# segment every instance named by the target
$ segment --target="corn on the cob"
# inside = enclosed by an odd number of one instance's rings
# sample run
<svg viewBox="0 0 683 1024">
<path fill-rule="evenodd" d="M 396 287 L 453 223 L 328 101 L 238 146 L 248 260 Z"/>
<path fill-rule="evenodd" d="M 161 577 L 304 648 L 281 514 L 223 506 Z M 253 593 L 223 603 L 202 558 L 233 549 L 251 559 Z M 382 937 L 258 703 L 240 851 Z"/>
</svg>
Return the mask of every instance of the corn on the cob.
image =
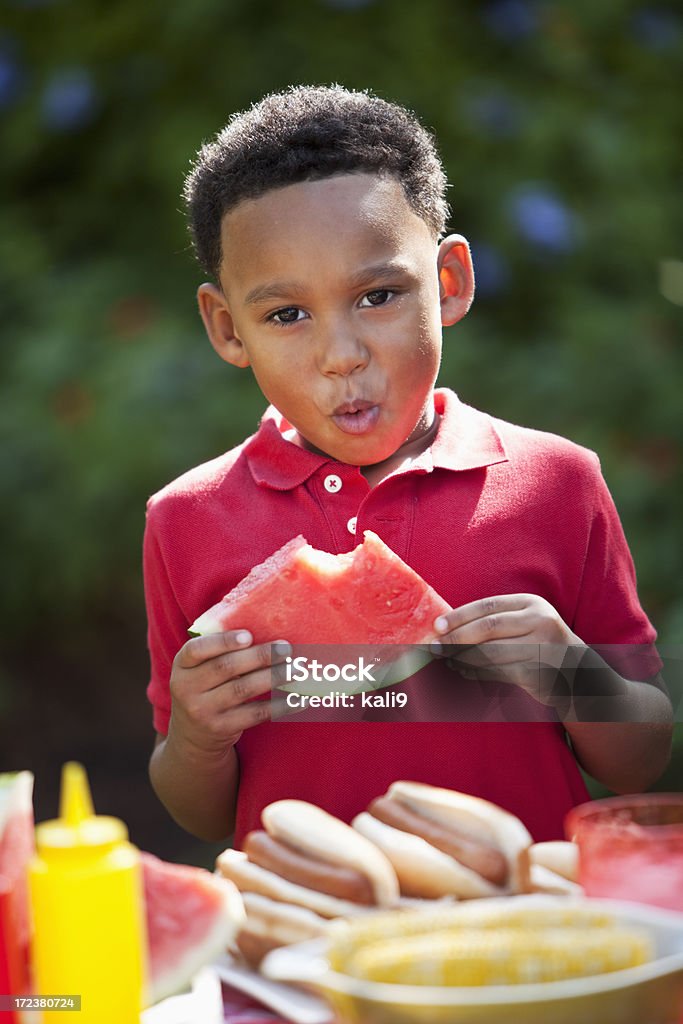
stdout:
<svg viewBox="0 0 683 1024">
<path fill-rule="evenodd" d="M 346 973 L 371 981 L 413 985 L 459 986 L 500 985 L 543 982 L 610 972 L 637 965 L 652 958 L 650 938 L 639 930 L 606 926 L 592 930 L 563 927 L 549 928 L 453 929 L 432 934 L 410 935 L 387 941 L 376 941 L 356 949 L 346 963 Z"/>
<path fill-rule="evenodd" d="M 585 904 L 548 900 L 541 897 L 520 897 L 473 902 L 430 909 L 376 914 L 349 922 L 336 922 L 331 926 L 328 953 L 332 968 L 367 980 L 420 985 L 472 985 L 529 983 L 604 973 L 643 963 L 655 955 L 649 935 L 643 931 L 618 925 L 613 915 Z"/>
<path fill-rule="evenodd" d="M 426 909 L 374 913 L 351 921 L 336 921 L 331 925 L 328 955 L 333 969 L 343 971 L 347 961 L 359 947 L 378 941 L 388 941 L 404 936 L 415 936 L 462 928 L 478 928 L 521 927 L 530 929 L 547 927 L 588 928 L 604 928 L 614 923 L 613 915 L 584 906 L 563 901 L 550 905 L 541 897 L 508 898 L 503 899 L 483 900 Z"/>
</svg>

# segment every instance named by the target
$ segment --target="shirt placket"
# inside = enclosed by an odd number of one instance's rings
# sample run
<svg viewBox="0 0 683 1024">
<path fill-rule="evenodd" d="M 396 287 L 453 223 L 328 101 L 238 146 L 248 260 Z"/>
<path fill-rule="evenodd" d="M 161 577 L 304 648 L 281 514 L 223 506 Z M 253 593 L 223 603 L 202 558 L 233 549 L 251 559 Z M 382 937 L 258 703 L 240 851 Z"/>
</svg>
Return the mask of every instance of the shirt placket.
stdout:
<svg viewBox="0 0 683 1024">
<path fill-rule="evenodd" d="M 362 537 L 358 532 L 358 520 L 360 507 L 369 492 L 368 484 L 356 467 L 326 463 L 311 480 L 311 488 L 316 499 L 323 512 L 331 534 L 333 547 L 336 552 L 351 551 Z"/>
<path fill-rule="evenodd" d="M 356 467 L 328 463 L 319 471 L 311 482 L 313 491 L 327 521 L 335 552 L 350 551 L 362 541 L 364 530 L 371 530 L 380 536 L 396 553 L 405 558 L 407 554 L 417 498 L 415 492 L 415 473 L 401 474 L 383 481 L 372 489 Z"/>
</svg>

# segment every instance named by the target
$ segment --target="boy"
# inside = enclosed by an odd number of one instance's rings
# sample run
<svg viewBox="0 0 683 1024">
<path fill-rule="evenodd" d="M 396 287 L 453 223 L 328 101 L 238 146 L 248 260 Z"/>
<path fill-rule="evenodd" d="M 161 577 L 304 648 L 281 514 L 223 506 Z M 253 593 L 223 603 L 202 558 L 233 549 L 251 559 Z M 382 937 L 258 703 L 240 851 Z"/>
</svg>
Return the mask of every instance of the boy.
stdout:
<svg viewBox="0 0 683 1024">
<path fill-rule="evenodd" d="M 234 119 L 200 154 L 184 188 L 196 255 L 213 282 L 199 286 L 198 306 L 211 343 L 223 361 L 252 371 L 270 406 L 256 433 L 235 450 L 187 473 L 149 500 L 145 545 L 145 576 L 152 672 L 148 693 L 155 709 L 156 744 L 149 768 L 154 788 L 177 822 L 203 839 L 241 841 L 267 803 L 285 796 L 310 800 L 347 821 L 400 777 L 486 796 L 520 816 L 537 840 L 561 837 L 565 811 L 588 796 L 574 758 L 591 774 L 618 792 L 651 785 L 668 763 L 672 708 L 658 681 L 654 631 L 637 602 L 633 565 L 595 455 L 561 438 L 503 423 L 464 405 L 449 389 L 434 390 L 441 354 L 441 327 L 458 323 L 472 304 L 474 282 L 468 244 L 459 234 L 442 237 L 446 216 L 445 179 L 432 139 L 408 111 L 366 94 L 334 88 L 298 87 L 267 98 Z M 445 645 L 458 644 L 463 677 L 538 692 L 539 673 L 523 659 L 541 643 L 559 653 L 557 664 L 587 644 L 641 645 L 621 672 L 605 666 L 602 692 L 615 712 L 595 714 L 599 721 L 499 722 L 270 722 L 269 692 L 274 645 L 254 645 L 245 630 L 187 640 L 188 625 L 267 556 L 301 532 L 313 546 L 336 552 L 352 549 L 369 527 L 447 599 L 453 611 L 435 625 Z M 549 707 L 555 701 L 550 685 L 539 697 Z"/>
</svg>

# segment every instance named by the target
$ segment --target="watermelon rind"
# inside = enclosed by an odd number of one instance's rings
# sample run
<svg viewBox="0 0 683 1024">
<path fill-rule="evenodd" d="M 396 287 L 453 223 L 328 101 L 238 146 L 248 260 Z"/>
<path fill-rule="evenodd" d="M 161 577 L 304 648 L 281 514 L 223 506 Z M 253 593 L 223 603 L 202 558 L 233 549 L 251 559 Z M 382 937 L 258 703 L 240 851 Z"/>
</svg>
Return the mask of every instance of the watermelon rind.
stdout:
<svg viewBox="0 0 683 1024">
<path fill-rule="evenodd" d="M 164 881 L 178 867 L 178 871 L 169 900 L 174 904 L 167 907 L 158 898 L 147 900 L 147 928 L 150 947 L 149 968 L 145 1005 L 149 1006 L 189 988 L 193 978 L 200 969 L 218 958 L 231 945 L 246 916 L 240 893 L 231 882 L 204 869 L 168 864 L 149 854 L 141 854 L 146 898 L 157 877 Z M 183 892 L 193 889 L 205 892 L 213 891 L 217 897 L 210 908 L 210 923 L 198 941 L 195 937 L 189 945 L 182 929 L 183 922 L 177 911 L 182 902 Z M 170 933 L 175 944 L 171 963 L 161 964 L 155 950 L 155 940 L 161 932 L 166 941 Z"/>
<path fill-rule="evenodd" d="M 0 835 L 3 834 L 7 821 L 16 814 L 32 815 L 32 798 L 34 778 L 30 770 L 12 773 L 0 773 Z M 4 865 L 0 863 L 0 871 Z"/>
</svg>

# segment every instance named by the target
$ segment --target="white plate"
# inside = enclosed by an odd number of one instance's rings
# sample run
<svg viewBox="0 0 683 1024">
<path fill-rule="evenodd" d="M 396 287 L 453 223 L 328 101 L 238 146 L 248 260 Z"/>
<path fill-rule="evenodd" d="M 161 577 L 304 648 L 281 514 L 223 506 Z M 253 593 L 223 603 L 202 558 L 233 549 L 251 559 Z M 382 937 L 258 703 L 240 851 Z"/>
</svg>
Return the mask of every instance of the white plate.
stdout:
<svg viewBox="0 0 683 1024">
<path fill-rule="evenodd" d="M 332 1024 L 332 1014 L 327 1004 L 317 997 L 299 990 L 288 984 L 282 984 L 264 977 L 255 971 L 238 963 L 227 954 L 213 965 L 220 979 L 240 991 L 252 997 L 266 1007 L 294 1024 Z"/>
</svg>

